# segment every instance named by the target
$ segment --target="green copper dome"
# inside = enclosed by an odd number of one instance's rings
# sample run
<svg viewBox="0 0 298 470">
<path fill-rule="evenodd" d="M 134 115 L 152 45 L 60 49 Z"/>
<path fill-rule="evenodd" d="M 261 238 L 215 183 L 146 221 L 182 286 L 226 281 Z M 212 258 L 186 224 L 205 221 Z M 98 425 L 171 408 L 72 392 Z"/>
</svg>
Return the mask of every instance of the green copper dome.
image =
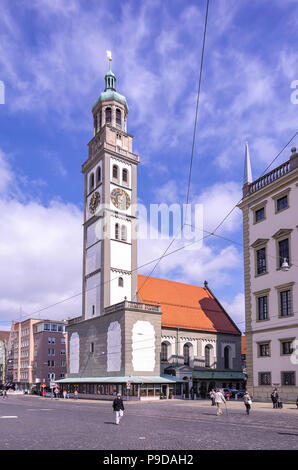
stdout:
<svg viewBox="0 0 298 470">
<path fill-rule="evenodd" d="M 114 73 L 113 73 L 111 69 L 111 64 L 109 70 L 105 76 L 105 91 L 101 93 L 99 97 L 92 107 L 92 110 L 100 101 L 109 100 L 115 100 L 123 104 L 127 109 L 128 111 L 128 108 L 125 96 L 122 95 L 116 91 L 116 77 Z"/>
</svg>

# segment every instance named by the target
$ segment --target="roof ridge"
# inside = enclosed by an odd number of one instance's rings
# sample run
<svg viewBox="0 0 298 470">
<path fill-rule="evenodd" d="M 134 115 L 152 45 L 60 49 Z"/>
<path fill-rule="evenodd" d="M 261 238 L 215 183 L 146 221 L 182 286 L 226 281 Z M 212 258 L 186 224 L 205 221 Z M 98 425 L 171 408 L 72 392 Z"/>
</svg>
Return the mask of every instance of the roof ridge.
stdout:
<svg viewBox="0 0 298 470">
<path fill-rule="evenodd" d="M 159 281 L 165 281 L 167 282 L 179 284 L 192 287 L 196 287 L 201 288 L 205 290 L 207 289 L 203 286 L 198 285 L 194 284 L 192 284 L 184 282 L 176 281 L 163 278 L 159 278 L 151 276 L 150 275 L 150 279 L 155 279 Z M 140 276 L 147 278 L 148 276 L 140 274 L 138 274 L 138 277 L 142 277 Z"/>
<path fill-rule="evenodd" d="M 199 310 L 203 312 L 205 311 L 220 312 L 225 313 L 223 309 L 218 306 L 219 307 L 218 310 L 206 308 L 198 307 L 190 305 L 181 304 L 171 303 L 163 301 L 160 301 L 161 306 L 163 304 L 165 305 L 178 307 L 185 308 L 190 308 L 195 310 Z M 156 304 L 156 301 L 145 299 L 143 299 L 143 303 L 148 302 L 155 302 Z M 212 298 L 213 300 L 213 297 Z"/>
</svg>

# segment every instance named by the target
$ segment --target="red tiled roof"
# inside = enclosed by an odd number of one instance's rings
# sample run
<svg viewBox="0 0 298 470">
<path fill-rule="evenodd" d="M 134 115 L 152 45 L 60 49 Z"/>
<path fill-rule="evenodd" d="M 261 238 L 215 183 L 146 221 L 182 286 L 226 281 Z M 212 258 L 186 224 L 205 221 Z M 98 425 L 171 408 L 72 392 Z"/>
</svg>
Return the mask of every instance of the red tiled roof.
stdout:
<svg viewBox="0 0 298 470">
<path fill-rule="evenodd" d="M 162 314 L 161 322 L 163 327 L 169 327 L 227 333 L 240 335 L 241 333 L 228 315 L 224 310 L 208 288 L 162 279 L 138 275 L 138 280 L 139 298 L 141 302 L 148 303 L 155 303 L 160 302 Z"/>
</svg>

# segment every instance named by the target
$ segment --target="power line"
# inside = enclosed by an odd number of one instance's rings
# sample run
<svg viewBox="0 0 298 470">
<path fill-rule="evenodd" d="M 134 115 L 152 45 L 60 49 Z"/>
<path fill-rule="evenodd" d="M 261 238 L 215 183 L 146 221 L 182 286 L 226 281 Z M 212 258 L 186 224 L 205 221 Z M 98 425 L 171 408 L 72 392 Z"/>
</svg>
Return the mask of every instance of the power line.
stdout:
<svg viewBox="0 0 298 470">
<path fill-rule="evenodd" d="M 231 239 L 208 231 L 204 229 L 198 229 L 199 230 L 203 232 L 205 232 L 211 236 L 212 236 L 223 239 L 223 240 L 228 241 L 236 245 L 237 245 L 243 249 L 244 249 L 243 244 L 234 240 Z M 277 260 L 283 259 L 280 256 L 272 255 L 267 252 L 266 255 L 271 258 Z M 294 259 L 291 257 L 291 266 L 293 266 L 298 267 L 298 264 L 295 264 L 293 261 L 295 261 L 298 263 L 298 260 Z M 191 224 L 186 224 L 189 226 L 192 228 L 193 228 L 197 229 L 196 227 L 195 227 Z M 252 249 L 254 248 L 250 247 L 248 247 Z"/>
<path fill-rule="evenodd" d="M 273 163 L 281 154 L 287 147 L 292 141 L 298 133 L 298 131 L 295 132 L 295 133 L 288 142 L 284 146 L 282 149 L 274 158 L 264 171 L 261 176 L 262 176 Z M 238 205 L 243 199 L 243 197 L 241 197 L 241 198 L 228 213 L 217 226 L 213 231 L 212 233 L 216 232 L 220 227 L 227 219 Z"/>
<path fill-rule="evenodd" d="M 203 66 L 205 47 L 207 24 L 209 5 L 209 0 L 207 0 L 206 9 L 203 39 L 200 68 L 199 77 L 196 106 L 195 115 L 192 143 L 192 144 L 189 173 L 187 189 L 186 206 L 187 207 L 189 200 L 190 187 L 191 181 L 193 160 L 195 143 L 197 126 L 198 111 L 200 96 L 201 85 Z M 177 232 L 175 236 L 170 243 L 151 271 L 147 276 L 143 283 L 137 291 L 135 297 L 136 298 L 148 280 L 151 276 L 174 242 L 179 233 L 182 231 L 186 221 L 187 215 L 187 211 L 186 209 L 185 219 L 182 227 Z"/>
<path fill-rule="evenodd" d="M 80 291 L 80 292 L 69 297 L 56 302 L 56 303 L 43 307 L 34 312 L 30 313 L 32 314 L 23 315 L 22 318 L 26 318 L 39 313 L 50 308 L 52 308 L 65 302 L 79 296 L 83 294 L 83 291 Z M 163 256 L 166 257 L 185 249 L 188 247 L 193 245 L 201 241 L 207 237 L 203 237 L 199 239 L 189 243 L 166 254 L 166 255 Z M 114 280 L 118 279 L 118 276 L 114 278 L 113 279 L 102 282 L 88 289 L 84 290 L 84 292 L 87 292 L 94 289 L 102 286 L 103 285 L 111 283 Z M 131 273 L 149 265 L 155 262 L 161 258 L 158 257 L 137 267 L 131 270 Z"/>
</svg>

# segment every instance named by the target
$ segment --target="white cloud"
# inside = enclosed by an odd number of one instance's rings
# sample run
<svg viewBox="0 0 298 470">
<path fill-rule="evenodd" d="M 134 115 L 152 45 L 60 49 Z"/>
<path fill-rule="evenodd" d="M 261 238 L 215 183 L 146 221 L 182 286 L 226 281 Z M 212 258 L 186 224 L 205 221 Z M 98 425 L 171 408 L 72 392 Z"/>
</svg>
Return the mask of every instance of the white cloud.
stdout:
<svg viewBox="0 0 298 470">
<path fill-rule="evenodd" d="M 13 175 L 11 171 L 10 170 L 8 163 L 5 159 L 4 153 L 0 150 L 0 195 L 4 196 L 7 192 L 10 186 L 13 181 Z"/>
<path fill-rule="evenodd" d="M 52 201 L 47 207 L 31 199 L 24 201 L 18 199 L 17 183 L 13 178 L 13 173 L 2 152 L 0 162 L 0 182 L 6 180 L 6 190 L 13 185 L 14 192 L 10 191 L 10 196 L 5 198 L 0 193 L 1 232 L 0 230 L 0 277 L 1 289 L 0 314 L 1 322 L 19 318 L 19 312 L 21 306 L 23 314 L 28 316 L 44 307 L 81 292 L 82 226 L 82 212 L 74 205 L 56 201 Z M 60 319 L 81 314 L 81 295 L 74 299 L 40 312 L 41 318 L 56 318 Z"/>
<path fill-rule="evenodd" d="M 224 300 L 219 299 L 221 303 L 224 308 L 231 317 L 241 331 L 244 332 L 245 330 L 245 301 L 244 294 L 242 293 L 238 293 L 232 300 L 232 302 L 228 302 Z"/>
</svg>

